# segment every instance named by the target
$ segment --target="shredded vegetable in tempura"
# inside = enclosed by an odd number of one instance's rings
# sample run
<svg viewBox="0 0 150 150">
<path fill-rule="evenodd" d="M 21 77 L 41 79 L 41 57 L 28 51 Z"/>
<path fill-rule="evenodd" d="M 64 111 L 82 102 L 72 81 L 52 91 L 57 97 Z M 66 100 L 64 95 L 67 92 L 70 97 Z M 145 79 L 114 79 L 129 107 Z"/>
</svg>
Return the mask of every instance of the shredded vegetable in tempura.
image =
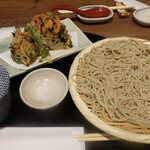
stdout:
<svg viewBox="0 0 150 150">
<path fill-rule="evenodd" d="M 48 60 L 49 63 L 53 62 L 52 61 L 50 57 L 50 53 L 49 52 L 50 48 L 46 45 L 41 34 L 39 33 L 37 29 L 33 23 L 28 23 L 26 27 L 27 27 L 27 28 L 30 32 L 35 41 L 35 43 L 38 47 L 40 52 L 40 56 L 41 56 L 43 60 Z"/>
<path fill-rule="evenodd" d="M 40 55 L 39 51 L 37 47 L 34 42 L 33 38 L 32 38 L 30 33 L 28 32 L 21 32 L 20 28 L 17 28 L 14 34 L 13 33 L 14 37 L 13 42 L 11 44 L 10 48 L 9 48 L 11 52 L 11 56 L 13 60 L 19 63 L 23 63 L 24 65 L 28 66 L 36 61 L 36 60 Z"/>
<path fill-rule="evenodd" d="M 46 60 L 50 63 L 52 62 L 51 57 L 49 52 L 50 50 L 69 49 L 73 46 L 70 35 L 69 35 L 65 25 L 61 23 L 59 17 L 54 15 L 51 11 L 46 14 L 39 14 L 34 17 L 31 22 L 26 25 L 24 32 L 20 32 L 22 31 L 18 27 L 14 33 L 13 32 L 14 38 L 9 48 L 11 52 L 11 55 L 12 59 L 18 63 L 22 63 L 27 66 L 31 65 L 33 63 L 38 59 L 41 61 Z"/>
<path fill-rule="evenodd" d="M 66 26 L 62 23 L 60 21 L 59 17 L 54 15 L 52 12 L 48 12 L 47 15 L 43 14 L 39 14 L 34 17 L 32 21 L 33 22 L 34 22 L 36 27 L 41 34 L 43 36 L 47 46 L 52 50 L 65 49 L 69 49 L 73 46 L 72 44 L 70 34 L 69 36 L 67 29 L 66 31 Z"/>
</svg>

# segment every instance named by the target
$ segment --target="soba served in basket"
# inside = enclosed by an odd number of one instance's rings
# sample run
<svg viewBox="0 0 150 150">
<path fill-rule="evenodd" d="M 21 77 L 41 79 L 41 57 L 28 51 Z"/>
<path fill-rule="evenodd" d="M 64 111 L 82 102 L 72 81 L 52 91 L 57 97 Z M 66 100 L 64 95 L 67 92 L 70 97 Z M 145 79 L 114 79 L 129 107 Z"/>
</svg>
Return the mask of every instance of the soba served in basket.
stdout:
<svg viewBox="0 0 150 150">
<path fill-rule="evenodd" d="M 111 38 L 102 40 L 95 43 L 88 47 L 78 54 L 73 63 L 70 69 L 69 80 L 69 89 L 73 100 L 77 107 L 84 116 L 88 120 L 95 126 L 107 133 L 122 139 L 137 142 L 146 143 L 150 143 L 150 42 L 145 40 L 127 37 L 120 37 L 118 38 Z"/>
</svg>

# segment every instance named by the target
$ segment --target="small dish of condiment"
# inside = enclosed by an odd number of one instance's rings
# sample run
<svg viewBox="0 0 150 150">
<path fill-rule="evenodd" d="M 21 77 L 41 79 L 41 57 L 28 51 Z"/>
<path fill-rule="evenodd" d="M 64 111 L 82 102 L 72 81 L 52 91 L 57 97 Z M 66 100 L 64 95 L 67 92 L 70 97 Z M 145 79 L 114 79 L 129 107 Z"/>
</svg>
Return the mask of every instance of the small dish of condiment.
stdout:
<svg viewBox="0 0 150 150">
<path fill-rule="evenodd" d="M 134 11 L 133 15 L 135 19 L 138 23 L 142 25 L 149 26 L 150 24 L 150 7 L 146 7 L 144 8 L 138 9 Z"/>
<path fill-rule="evenodd" d="M 81 10 L 87 10 L 93 8 L 99 7 L 102 8 L 102 12 L 100 13 L 104 13 L 109 15 L 104 16 L 106 17 L 94 18 L 88 18 L 78 14 L 79 15 L 77 15 L 80 20 L 86 23 L 96 23 L 105 22 L 112 18 L 114 13 L 113 14 L 113 10 L 106 6 L 102 5 L 87 5 L 89 6 L 85 6 L 78 8 Z M 109 11 L 109 14 L 108 13 L 105 13 L 105 11 Z"/>
</svg>

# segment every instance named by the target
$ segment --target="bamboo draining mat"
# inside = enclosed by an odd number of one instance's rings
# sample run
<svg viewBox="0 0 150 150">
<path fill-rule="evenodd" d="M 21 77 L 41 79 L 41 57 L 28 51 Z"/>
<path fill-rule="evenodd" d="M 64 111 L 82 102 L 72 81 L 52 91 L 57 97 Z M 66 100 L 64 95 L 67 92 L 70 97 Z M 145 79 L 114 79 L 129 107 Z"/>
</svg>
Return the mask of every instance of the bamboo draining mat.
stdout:
<svg viewBox="0 0 150 150">
<path fill-rule="evenodd" d="M 134 142 L 150 144 L 150 128 L 145 128 L 138 125 L 135 125 L 131 123 L 127 122 L 110 122 L 104 119 L 101 111 L 92 112 L 92 105 L 86 104 L 87 103 L 83 101 L 81 95 L 77 92 L 76 87 L 76 83 L 72 80 L 72 76 L 78 71 L 78 63 L 80 58 L 82 58 L 85 53 L 87 53 L 94 47 L 100 46 L 103 42 L 107 42 L 110 40 L 127 40 L 131 37 L 118 37 L 114 38 L 108 38 L 97 42 L 88 47 L 80 52 L 76 57 L 71 66 L 69 74 L 69 90 L 73 100 L 75 104 L 79 110 L 89 122 L 90 122 L 96 127 L 108 134 L 118 138 L 118 139 L 130 141 Z M 103 140 L 103 135 L 100 139 L 100 137 L 101 135 L 96 134 L 92 135 L 84 135 L 83 140 L 87 140 L 91 137 L 88 136 L 92 136 L 94 137 L 90 140 L 101 140 L 102 137 Z M 141 40 L 143 39 L 132 38 L 135 40 Z M 104 139 L 106 138 L 109 139 L 106 136 Z"/>
</svg>

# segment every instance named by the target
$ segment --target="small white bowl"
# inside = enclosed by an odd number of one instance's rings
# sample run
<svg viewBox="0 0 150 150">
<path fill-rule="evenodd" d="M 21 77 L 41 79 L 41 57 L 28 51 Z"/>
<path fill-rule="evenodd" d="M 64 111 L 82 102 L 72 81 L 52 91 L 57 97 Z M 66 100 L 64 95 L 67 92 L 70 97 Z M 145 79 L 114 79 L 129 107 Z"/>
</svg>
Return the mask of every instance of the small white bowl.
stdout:
<svg viewBox="0 0 150 150">
<path fill-rule="evenodd" d="M 135 10 L 133 14 L 134 17 L 137 22 L 142 25 L 149 26 L 150 24 L 150 7 L 145 7 L 147 8 L 143 8 Z"/>
<path fill-rule="evenodd" d="M 78 8 L 81 10 L 85 10 L 97 7 L 101 7 L 106 8 L 110 10 L 110 12 L 109 16 L 105 17 L 97 18 L 90 18 L 84 17 L 78 14 L 79 15 L 77 15 L 80 20 L 86 23 L 98 23 L 105 22 L 111 18 L 112 18 L 114 13 L 113 12 L 109 7 L 102 5 L 87 5 L 89 6 L 85 6 Z"/>
<path fill-rule="evenodd" d="M 49 68 L 41 68 L 43 69 L 38 69 L 28 74 L 22 81 L 20 85 L 20 89 L 19 90 L 21 98 L 25 104 L 26 104 L 31 107 L 36 109 L 40 109 L 45 110 L 43 109 L 48 109 L 55 106 L 61 102 L 65 97 L 68 91 L 68 81 L 64 74 L 59 71 L 55 69 Z"/>
</svg>

